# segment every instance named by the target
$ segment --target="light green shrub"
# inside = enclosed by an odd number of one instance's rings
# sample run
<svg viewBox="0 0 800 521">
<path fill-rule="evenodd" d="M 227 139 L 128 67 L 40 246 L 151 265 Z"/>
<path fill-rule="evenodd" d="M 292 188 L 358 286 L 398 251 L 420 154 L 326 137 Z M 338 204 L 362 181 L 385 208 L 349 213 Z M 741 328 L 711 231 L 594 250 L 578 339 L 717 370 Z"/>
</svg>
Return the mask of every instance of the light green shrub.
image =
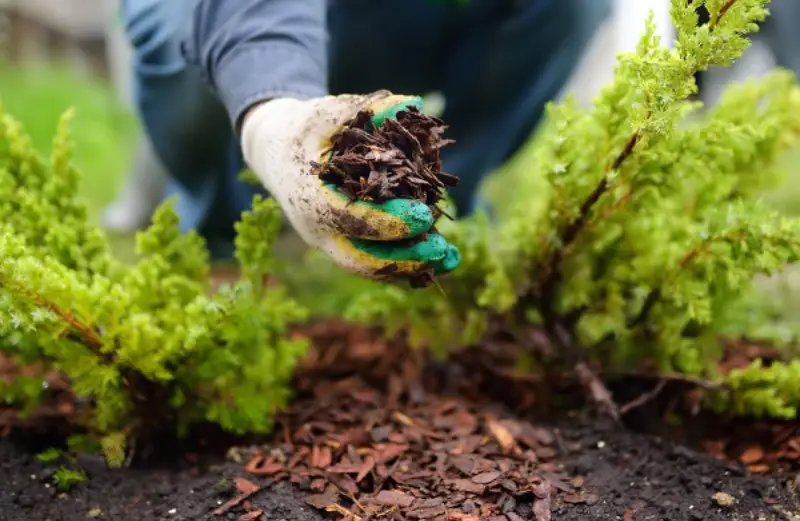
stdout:
<svg viewBox="0 0 800 521">
<path fill-rule="evenodd" d="M 767 14 L 768 0 L 707 0 L 711 21 L 699 27 L 696 10 L 702 2 L 672 1 L 671 14 L 678 33 L 674 50 L 661 45 L 651 18 L 636 51 L 619 55 L 613 82 L 598 96 L 590 110 L 579 110 L 571 100 L 548 107 L 546 125 L 533 153 L 524 152 L 525 165 L 511 165 L 504 181 L 504 220 L 492 225 L 482 216 L 441 224 L 442 233 L 459 245 L 465 261 L 457 272 L 440 281 L 445 291 L 376 286 L 354 301 L 347 314 L 350 319 L 388 325 L 390 333 L 407 328 L 412 341 L 444 351 L 478 343 L 493 324 L 512 332 L 537 323 L 560 350 L 578 347 L 601 367 L 610 370 L 636 367 L 644 360 L 655 361 L 660 370 L 721 380 L 738 392 L 712 397 L 713 405 L 746 413 L 794 416 L 800 403 L 800 365 L 779 363 L 726 375 L 717 374 L 716 363 L 722 355 L 720 336 L 734 331 L 741 335 L 742 316 L 752 312 L 753 280 L 757 274 L 771 274 L 796 261 L 800 250 L 800 221 L 777 214 L 760 201 L 759 193 L 781 181 L 775 166 L 780 153 L 796 143 L 800 126 L 800 92 L 791 73 L 779 70 L 761 81 L 730 87 L 719 105 L 706 111 L 689 99 L 697 91 L 694 74 L 710 66 L 730 66 L 750 44 L 747 36 Z"/>
<path fill-rule="evenodd" d="M 86 404 L 79 425 L 98 438 L 111 464 L 122 463 L 126 441 L 170 425 L 182 432 L 194 422 L 212 421 L 235 433 L 269 431 L 273 413 L 287 402 L 294 365 L 308 347 L 304 341 L 287 339 L 287 329 L 292 322 L 305 319 L 306 313 L 279 286 L 268 281 L 273 268 L 272 247 L 280 227 L 280 210 L 271 199 L 256 198 L 252 208 L 237 225 L 236 254 L 242 269 L 241 280 L 213 295 L 209 290 L 209 256 L 202 239 L 194 233 L 181 235 L 171 199 L 159 208 L 150 227 L 136 237 L 139 260 L 130 266 L 113 259 L 105 235 L 88 220 L 86 207 L 76 194 L 79 176 L 71 161 L 68 124 L 70 113 L 61 120 L 49 162 L 39 157 L 19 123 L 0 111 L 0 332 L 0 353 L 26 366 L 37 364 L 41 371 L 60 371 L 68 377 L 75 394 Z M 0 382 L 0 399 L 31 411 L 43 398 L 40 374 Z"/>
</svg>

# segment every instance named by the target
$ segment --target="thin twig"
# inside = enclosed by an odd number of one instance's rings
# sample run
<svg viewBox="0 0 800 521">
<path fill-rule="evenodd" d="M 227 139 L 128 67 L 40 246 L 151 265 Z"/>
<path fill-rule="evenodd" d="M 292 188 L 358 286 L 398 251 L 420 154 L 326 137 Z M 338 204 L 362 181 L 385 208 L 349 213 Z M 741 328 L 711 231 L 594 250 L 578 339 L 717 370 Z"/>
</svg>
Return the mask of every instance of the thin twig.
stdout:
<svg viewBox="0 0 800 521">
<path fill-rule="evenodd" d="M 715 237 L 711 237 L 703 241 L 687 253 L 680 262 L 680 269 L 684 268 L 693 260 L 702 253 L 706 253 L 712 245 L 720 242 L 741 240 L 745 232 L 740 231 L 738 232 L 733 232 L 720 235 Z"/>
<path fill-rule="evenodd" d="M 610 391 L 596 372 L 590 368 L 587 362 L 581 361 L 574 367 L 580 382 L 584 388 L 588 389 L 594 402 L 615 421 L 620 421 L 621 412 Z"/>
<path fill-rule="evenodd" d="M 616 201 L 610 206 L 604 210 L 601 214 L 597 216 L 591 221 L 587 224 L 587 228 L 592 228 L 596 226 L 598 222 L 602 221 L 608 218 L 610 215 L 623 206 L 631 199 L 633 194 L 632 189 L 628 189 L 628 191 L 624 194 Z"/>
<path fill-rule="evenodd" d="M 635 399 L 620 407 L 619 411 L 622 416 L 627 414 L 634 409 L 642 406 L 656 398 L 664 389 L 669 381 L 667 380 L 660 380 L 655 387 L 651 391 L 642 394 Z"/>
<path fill-rule="evenodd" d="M 713 20 L 709 22 L 709 31 L 712 32 L 715 30 L 719 23 L 732 6 L 736 3 L 737 0 L 727 0 L 720 10 L 719 15 Z"/>
<path fill-rule="evenodd" d="M 113 361 L 107 354 L 100 352 L 103 346 L 103 342 L 97 332 L 90 326 L 83 323 L 70 312 L 62 310 L 59 306 L 44 299 L 38 292 L 31 290 L 18 281 L 12 281 L 19 287 L 21 292 L 26 293 L 34 302 L 38 306 L 49 310 L 54 313 L 72 329 L 71 333 L 67 336 L 73 339 L 84 345 L 107 363 L 112 363 Z M 0 282 L 0 286 L 7 286 L 7 284 Z"/>
<path fill-rule="evenodd" d="M 661 288 L 659 287 L 652 290 L 647 296 L 638 315 L 627 323 L 628 328 L 632 328 L 641 325 L 645 323 L 652 309 L 658 301 L 661 295 Z"/>
<path fill-rule="evenodd" d="M 620 168 L 625 161 L 632 155 L 634 149 L 640 138 L 639 132 L 634 132 L 631 136 L 623 149 L 607 169 L 602 179 L 581 205 L 578 216 L 565 228 L 560 237 L 560 243 L 552 254 L 544 270 L 544 279 L 541 292 L 543 300 L 548 301 L 552 300 L 554 290 L 560 279 L 560 265 L 565 251 L 572 243 L 586 224 L 591 210 L 599 200 L 610 188 L 608 177 L 609 173 Z"/>
<path fill-rule="evenodd" d="M 60 318 L 66 322 L 79 334 L 83 341 L 83 343 L 96 352 L 104 345 L 98 334 L 89 326 L 76 319 L 74 315 L 70 312 L 64 311 L 54 304 L 46 301 L 39 295 L 33 291 L 34 298 L 37 304 L 44 307 L 57 314 Z"/>
<path fill-rule="evenodd" d="M 554 316 L 545 317 L 545 326 L 551 338 L 561 350 L 565 358 L 572 359 L 573 367 L 580 383 L 589 393 L 594 402 L 616 422 L 620 419 L 619 409 L 610 392 L 600 377 L 588 364 L 585 353 L 576 345 L 569 330 Z"/>
<path fill-rule="evenodd" d="M 651 373 L 633 370 L 617 369 L 608 369 L 603 372 L 608 376 L 616 376 L 642 378 L 658 380 L 668 382 L 676 382 L 689 384 L 702 389 L 712 391 L 731 391 L 730 387 L 724 384 L 716 383 L 701 377 L 678 373 Z"/>
</svg>

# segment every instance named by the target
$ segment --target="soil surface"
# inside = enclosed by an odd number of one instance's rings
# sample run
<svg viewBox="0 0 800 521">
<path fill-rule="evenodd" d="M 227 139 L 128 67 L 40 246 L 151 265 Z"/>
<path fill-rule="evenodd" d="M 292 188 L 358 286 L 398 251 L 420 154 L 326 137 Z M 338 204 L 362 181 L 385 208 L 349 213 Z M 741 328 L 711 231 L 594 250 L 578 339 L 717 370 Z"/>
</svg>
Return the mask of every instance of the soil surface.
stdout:
<svg viewBox="0 0 800 521">
<path fill-rule="evenodd" d="M 708 456 L 656 438 L 636 434 L 591 418 L 576 418 L 558 425 L 555 430 L 566 449 L 561 461 L 564 471 L 582 479 L 582 494 L 570 503 L 562 500 L 552 505 L 552 519 L 568 521 L 615 520 L 707 520 L 792 519 L 790 512 L 799 512 L 797 481 L 748 475 L 740 466 L 728 466 Z M 38 461 L 26 447 L 8 440 L 0 442 L 0 521 L 63 521 L 94 519 L 127 521 L 170 520 L 324 520 L 326 515 L 305 503 L 306 492 L 287 482 L 277 483 L 248 474 L 241 463 L 228 460 L 200 469 L 187 461 L 169 468 L 106 470 L 101 461 L 85 462 L 90 479 L 65 493 L 57 491 L 51 481 L 53 468 Z M 240 494 L 235 485 L 235 478 L 246 479 L 259 488 L 248 498 L 219 516 L 213 511 Z M 520 502 L 516 509 L 521 519 L 535 519 L 528 504 Z"/>
<path fill-rule="evenodd" d="M 567 396 L 554 382 L 543 384 L 511 372 L 514 349 L 500 342 L 453 356 L 447 364 L 432 363 L 422 352 L 410 350 L 401 339 L 386 341 L 367 330 L 329 323 L 305 329 L 315 346 L 298 368 L 294 386 L 296 397 L 289 409 L 276 418 L 275 437 L 257 444 L 237 442 L 234 449 L 210 433 L 191 437 L 195 446 L 182 446 L 159 440 L 157 446 L 139 446 L 131 468 L 108 470 L 101 456 L 82 456 L 76 461 L 43 463 L 35 455 L 53 443 L 53 430 L 36 431 L 30 423 L 0 440 L 0 521 L 150 520 L 302 521 L 315 519 L 463 521 L 748 520 L 800 521 L 800 427 L 798 423 L 734 422 L 702 416 L 684 417 L 683 428 L 665 429 L 663 406 L 653 399 L 626 417 L 627 428 L 588 409 L 563 405 L 559 410 L 584 412 L 545 414 L 548 393 Z M 83 470 L 88 477 L 65 491 L 58 489 L 54 474 L 61 464 Z M 638 389 L 627 382 L 615 395 L 623 404 L 647 391 L 649 383 Z M 686 393 L 674 388 L 661 401 L 672 402 Z M 684 445 L 658 436 L 686 440 Z"/>
</svg>

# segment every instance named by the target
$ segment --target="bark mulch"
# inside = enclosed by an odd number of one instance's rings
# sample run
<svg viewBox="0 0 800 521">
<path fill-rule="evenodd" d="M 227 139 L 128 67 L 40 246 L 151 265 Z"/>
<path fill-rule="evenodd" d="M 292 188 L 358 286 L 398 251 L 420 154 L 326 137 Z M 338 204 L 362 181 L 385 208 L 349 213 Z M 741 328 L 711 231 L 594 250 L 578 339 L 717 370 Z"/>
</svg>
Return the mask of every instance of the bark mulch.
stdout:
<svg viewBox="0 0 800 521">
<path fill-rule="evenodd" d="M 457 185 L 458 177 L 441 171 L 440 149 L 455 142 L 442 137 L 447 127 L 440 119 L 424 114 L 413 106 L 398 112 L 395 119 L 385 119 L 381 128 L 376 128 L 371 122 L 374 112 L 366 110 L 359 113 L 331 138 L 331 158 L 323 164 L 314 164 L 314 172 L 323 182 L 332 184 L 352 201 L 360 200 L 380 203 L 396 198 L 415 199 L 433 207 L 441 200 L 445 189 Z"/>
<path fill-rule="evenodd" d="M 539 520 L 549 519 L 552 499 L 581 501 L 569 479 L 552 461 L 556 453 L 554 435 L 548 430 L 523 421 L 497 416 L 476 404 L 453 398 L 425 394 L 404 399 L 390 387 L 389 393 L 381 393 L 364 385 L 350 383 L 339 390 L 327 389 L 310 400 L 298 403 L 290 416 L 280 422 L 286 433 L 282 442 L 268 451 L 256 451 L 245 467 L 251 474 L 281 480 L 287 478 L 312 492 L 304 499 L 317 508 L 339 513 L 346 519 L 428 519 L 442 521 L 446 519 L 512 521 L 521 519 L 516 512 L 517 503 L 524 501 L 532 504 Z"/>
<path fill-rule="evenodd" d="M 405 347 L 403 341 L 385 342 L 366 330 L 326 322 L 305 330 L 317 346 L 300 367 L 296 384 L 298 396 L 289 410 L 277 418 L 275 436 L 269 442 L 229 449 L 226 459 L 208 461 L 196 450 L 149 466 L 109 471 L 93 457 L 81 460 L 91 479 L 67 492 L 57 491 L 52 479 L 54 468 L 37 461 L 31 450 L 10 440 L 0 441 L 0 521 L 73 519 L 160 520 L 276 520 L 344 519 L 358 521 L 385 519 L 440 520 L 646 520 L 794 519 L 791 512 L 799 512 L 797 465 L 784 466 L 782 476 L 755 476 L 741 463 L 724 464 L 713 456 L 656 436 L 637 434 L 587 412 L 538 422 L 530 414 L 535 397 L 524 397 L 538 387 L 498 366 L 506 355 L 504 349 L 490 346 L 440 365 Z M 735 443 L 737 433 L 729 432 L 728 444 Z"/>
</svg>

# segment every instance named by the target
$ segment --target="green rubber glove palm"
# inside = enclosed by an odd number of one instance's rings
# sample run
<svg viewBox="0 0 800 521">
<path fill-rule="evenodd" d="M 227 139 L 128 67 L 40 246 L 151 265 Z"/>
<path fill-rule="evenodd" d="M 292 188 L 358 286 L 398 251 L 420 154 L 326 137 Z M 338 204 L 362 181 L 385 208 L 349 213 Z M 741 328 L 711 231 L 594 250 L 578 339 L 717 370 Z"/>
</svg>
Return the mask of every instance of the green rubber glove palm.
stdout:
<svg viewBox="0 0 800 521">
<path fill-rule="evenodd" d="M 360 111 L 368 109 L 376 113 L 372 122 L 378 126 L 411 104 L 422 109 L 422 98 L 393 95 L 385 90 L 369 95 L 342 95 L 303 100 L 285 98 L 270 100 L 251 109 L 245 118 L 242 130 L 242 146 L 247 163 L 266 188 L 281 206 L 292 226 L 307 243 L 327 253 L 336 263 L 354 273 L 368 278 L 384 280 L 414 278 L 432 269 L 436 275 L 450 272 L 460 264 L 459 251 L 438 234 L 429 232 L 434 223 L 434 217 L 429 207 L 422 202 L 406 199 L 396 199 L 380 204 L 359 201 L 352 203 L 332 185 L 324 185 L 317 176 L 312 174 L 312 162 L 322 163 L 328 159 L 324 151 L 329 150 L 330 138 Z M 408 240 L 426 235 L 425 239 L 414 242 Z"/>
</svg>

